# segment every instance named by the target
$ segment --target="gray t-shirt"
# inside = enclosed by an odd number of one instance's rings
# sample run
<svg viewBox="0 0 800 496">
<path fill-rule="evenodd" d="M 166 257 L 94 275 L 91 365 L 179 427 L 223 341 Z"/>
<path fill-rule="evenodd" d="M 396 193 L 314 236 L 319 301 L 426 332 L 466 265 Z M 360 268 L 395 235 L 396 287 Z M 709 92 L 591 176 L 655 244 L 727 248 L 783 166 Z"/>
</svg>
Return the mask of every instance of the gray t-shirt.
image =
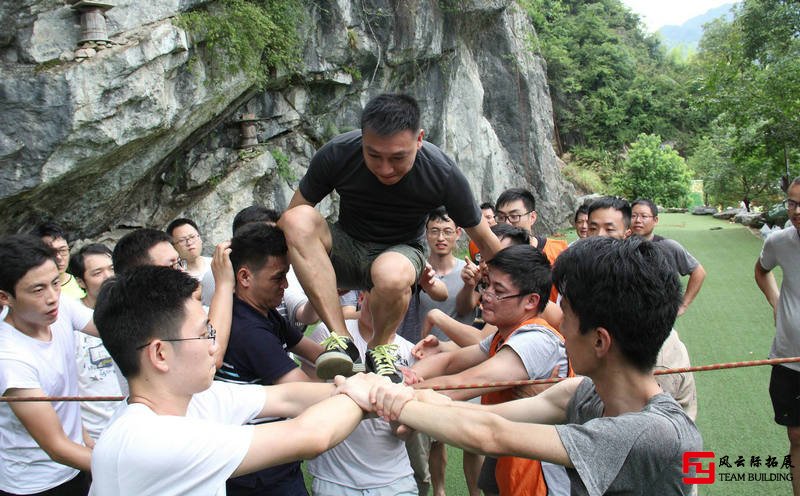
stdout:
<svg viewBox="0 0 800 496">
<path fill-rule="evenodd" d="M 554 333 L 540 326 L 530 324 L 522 327 L 512 334 L 501 347 L 509 347 L 519 356 L 523 363 L 530 379 L 540 379 L 552 377 L 555 366 L 559 366 L 558 377 L 566 377 L 568 370 L 565 345 Z M 478 344 L 482 352 L 489 354 L 492 340 L 495 335 L 490 335 Z"/>
<path fill-rule="evenodd" d="M 682 277 L 690 274 L 698 267 L 699 263 L 680 243 L 671 239 L 661 239 L 655 245 L 661 248 L 669 261 L 675 268 Z"/>
<path fill-rule="evenodd" d="M 689 495 L 692 487 L 683 483 L 682 462 L 683 453 L 687 451 L 701 451 L 702 439 L 697 428 L 671 396 L 663 393 L 654 396 L 640 412 L 629 413 L 614 417 L 602 417 L 604 406 L 590 379 L 586 378 L 581 382 L 567 408 L 567 424 L 555 426 L 574 468 L 568 470 L 573 496 L 629 495 Z"/>
<path fill-rule="evenodd" d="M 783 272 L 783 280 L 781 285 L 776 316 L 776 334 L 770 353 L 769 358 L 780 358 L 800 356 L 800 234 L 796 228 L 791 227 L 769 235 L 765 241 L 759 260 L 762 267 L 766 270 L 770 270 L 779 265 Z M 800 371 L 800 363 L 782 364 L 796 371 Z"/>
<path fill-rule="evenodd" d="M 420 292 L 419 302 L 417 308 L 419 322 L 423 322 L 428 312 L 434 309 L 438 309 L 458 321 L 464 324 L 471 325 L 474 320 L 476 312 L 475 310 L 465 315 L 459 316 L 456 312 L 456 296 L 462 288 L 464 283 L 461 277 L 461 270 L 466 264 L 464 260 L 457 260 L 455 267 L 447 274 L 440 278 L 447 288 L 448 294 L 448 298 L 444 301 L 439 302 L 434 300 L 425 292 Z M 431 330 L 431 334 L 435 335 L 440 341 L 449 341 L 450 339 L 442 330 L 434 326 Z"/>
</svg>

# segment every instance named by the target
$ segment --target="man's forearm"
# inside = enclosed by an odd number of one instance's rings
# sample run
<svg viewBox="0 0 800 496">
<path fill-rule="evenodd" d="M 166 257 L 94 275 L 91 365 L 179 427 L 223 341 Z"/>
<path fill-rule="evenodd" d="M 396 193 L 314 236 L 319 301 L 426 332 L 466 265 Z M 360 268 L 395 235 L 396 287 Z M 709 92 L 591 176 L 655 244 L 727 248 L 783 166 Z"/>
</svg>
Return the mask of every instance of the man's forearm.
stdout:
<svg viewBox="0 0 800 496">
<path fill-rule="evenodd" d="M 706 276 L 706 272 L 702 265 L 698 265 L 690 275 L 684 295 L 682 306 L 686 309 L 693 301 L 699 292 Z"/>
<path fill-rule="evenodd" d="M 767 271 L 760 265 L 760 261 L 756 261 L 754 278 L 757 284 L 769 303 L 773 308 L 777 308 L 777 304 L 779 297 L 779 291 L 774 276 L 771 271 Z"/>
</svg>

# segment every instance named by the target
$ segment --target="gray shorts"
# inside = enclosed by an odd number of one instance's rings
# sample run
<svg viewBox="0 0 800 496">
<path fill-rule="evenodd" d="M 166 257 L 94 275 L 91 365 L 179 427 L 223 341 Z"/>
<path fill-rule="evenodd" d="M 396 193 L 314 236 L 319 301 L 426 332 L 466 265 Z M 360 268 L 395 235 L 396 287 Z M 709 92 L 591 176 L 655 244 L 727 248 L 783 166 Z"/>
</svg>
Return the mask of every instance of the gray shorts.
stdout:
<svg viewBox="0 0 800 496">
<path fill-rule="evenodd" d="M 343 231 L 339 224 L 335 223 L 329 226 L 332 237 L 332 247 L 329 256 L 335 272 L 339 289 L 371 289 L 373 285 L 370 271 L 372 263 L 378 256 L 385 252 L 397 252 L 404 256 L 410 261 L 416 272 L 417 281 L 426 263 L 426 255 L 422 243 L 413 241 L 408 243 L 392 245 L 380 243 L 364 242 L 355 239 Z"/>
<path fill-rule="evenodd" d="M 357 489 L 316 478 L 312 479 L 312 496 L 418 496 L 417 485 L 412 475 L 408 475 L 384 486 L 365 489 Z"/>
</svg>

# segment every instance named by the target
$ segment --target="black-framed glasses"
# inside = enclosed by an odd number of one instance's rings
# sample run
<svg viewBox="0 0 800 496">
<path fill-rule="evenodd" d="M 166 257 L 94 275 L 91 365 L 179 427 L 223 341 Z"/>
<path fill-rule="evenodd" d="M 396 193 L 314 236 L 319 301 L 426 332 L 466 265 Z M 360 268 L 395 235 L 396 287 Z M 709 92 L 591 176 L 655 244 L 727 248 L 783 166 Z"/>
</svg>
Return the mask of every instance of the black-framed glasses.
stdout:
<svg viewBox="0 0 800 496">
<path fill-rule="evenodd" d="M 160 339 L 160 341 L 167 342 L 174 342 L 194 340 L 211 340 L 213 345 L 215 343 L 216 331 L 210 321 L 206 321 L 206 330 L 205 335 L 196 337 L 184 338 L 176 338 Z M 136 348 L 138 350 L 145 348 L 154 342 L 152 340 L 147 343 Z"/>
<path fill-rule="evenodd" d="M 187 246 L 197 239 L 199 238 L 199 234 L 191 234 L 191 235 L 176 239 L 176 240 L 172 243 L 176 245 L 181 244 L 187 245 Z"/>
<path fill-rule="evenodd" d="M 495 293 L 486 289 L 482 284 L 479 288 L 479 293 L 484 301 L 490 303 L 497 301 L 501 301 L 507 299 L 518 297 L 523 297 L 530 293 L 521 293 L 510 295 L 499 296 Z"/>
<path fill-rule="evenodd" d="M 448 228 L 442 229 L 436 228 L 432 228 L 427 230 L 427 234 L 432 237 L 437 238 L 441 235 L 443 235 L 446 237 L 452 237 L 456 232 L 455 230 Z"/>
<path fill-rule="evenodd" d="M 795 210 L 800 206 L 800 202 L 795 201 L 790 199 L 788 199 L 784 201 L 784 205 L 787 210 L 791 211 Z"/>
<path fill-rule="evenodd" d="M 519 221 L 524 215 L 530 214 L 533 210 L 518 214 L 513 214 L 495 213 L 495 219 L 499 222 L 503 222 L 503 223 L 507 221 L 511 223 L 515 223 Z"/>
</svg>

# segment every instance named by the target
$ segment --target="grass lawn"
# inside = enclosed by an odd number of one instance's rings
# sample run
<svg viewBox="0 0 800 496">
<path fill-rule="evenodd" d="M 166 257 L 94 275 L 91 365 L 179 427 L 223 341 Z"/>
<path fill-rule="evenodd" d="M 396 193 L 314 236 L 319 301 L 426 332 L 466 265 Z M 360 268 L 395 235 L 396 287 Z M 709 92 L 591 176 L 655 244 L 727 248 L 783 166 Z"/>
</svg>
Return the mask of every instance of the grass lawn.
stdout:
<svg viewBox="0 0 800 496">
<path fill-rule="evenodd" d="M 708 274 L 702 289 L 685 315 L 679 317 L 676 327 L 688 349 L 694 365 L 700 365 L 767 358 L 774 332 L 772 311 L 753 280 L 753 266 L 760 252 L 762 241 L 741 225 L 716 220 L 708 216 L 695 216 L 688 214 L 661 214 L 657 233 L 680 242 L 702 263 Z M 779 468 L 789 450 L 784 429 L 774 424 L 768 390 L 770 367 L 752 367 L 695 373 L 699 402 L 698 425 L 704 438 L 704 449 L 715 452 L 717 467 L 717 482 L 699 487 L 701 495 L 791 495 L 791 482 L 747 481 L 751 474 L 787 474 Z M 466 494 L 461 465 L 461 451 L 448 447 L 447 495 L 458 496 Z M 743 477 L 745 481 L 725 481 L 719 474 L 723 472 Z M 720 457 L 728 456 L 732 468 L 719 467 Z M 775 468 L 766 468 L 767 457 L 774 457 L 779 465 Z M 760 457 L 761 467 L 751 467 L 751 457 Z M 736 467 L 734 461 L 740 456 L 744 457 L 745 467 Z M 574 240 L 574 231 L 566 236 Z"/>
</svg>

